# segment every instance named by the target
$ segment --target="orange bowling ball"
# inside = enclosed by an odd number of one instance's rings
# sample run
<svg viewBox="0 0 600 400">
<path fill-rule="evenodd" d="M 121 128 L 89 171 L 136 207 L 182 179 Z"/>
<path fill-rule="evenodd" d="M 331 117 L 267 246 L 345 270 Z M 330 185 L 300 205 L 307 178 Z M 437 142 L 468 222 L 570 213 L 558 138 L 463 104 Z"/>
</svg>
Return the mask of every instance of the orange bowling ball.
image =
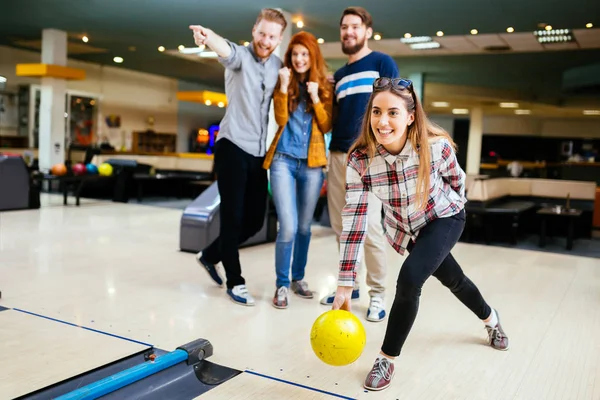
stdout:
<svg viewBox="0 0 600 400">
<path fill-rule="evenodd" d="M 67 169 L 65 165 L 63 164 L 56 164 L 51 167 L 51 174 L 57 176 L 63 176 L 67 174 Z"/>
</svg>

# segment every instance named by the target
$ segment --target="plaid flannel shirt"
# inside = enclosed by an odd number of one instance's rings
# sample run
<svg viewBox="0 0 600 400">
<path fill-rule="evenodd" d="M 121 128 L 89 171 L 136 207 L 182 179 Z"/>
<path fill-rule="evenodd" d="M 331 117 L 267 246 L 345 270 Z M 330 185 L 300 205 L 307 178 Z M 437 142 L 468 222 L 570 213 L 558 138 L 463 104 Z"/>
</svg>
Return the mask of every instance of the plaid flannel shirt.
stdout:
<svg viewBox="0 0 600 400">
<path fill-rule="evenodd" d="M 410 239 L 416 239 L 420 229 L 436 218 L 446 217 L 457 214 L 463 209 L 466 202 L 465 191 L 465 173 L 458 163 L 455 152 L 448 140 L 442 137 L 430 140 L 431 158 L 430 189 L 428 202 L 424 210 L 420 210 L 417 203 L 416 190 L 419 161 L 418 153 L 408 140 L 400 155 L 392 155 L 379 144 L 370 165 L 366 152 L 362 150 L 355 150 L 349 157 L 346 173 L 346 204 L 342 212 L 343 230 L 340 239 L 340 264 L 338 286 L 352 286 L 356 276 L 356 269 L 362 257 L 363 245 L 366 236 L 367 218 L 368 192 L 372 192 L 382 201 L 384 210 L 384 229 L 388 242 L 399 254 L 403 254 Z"/>
</svg>

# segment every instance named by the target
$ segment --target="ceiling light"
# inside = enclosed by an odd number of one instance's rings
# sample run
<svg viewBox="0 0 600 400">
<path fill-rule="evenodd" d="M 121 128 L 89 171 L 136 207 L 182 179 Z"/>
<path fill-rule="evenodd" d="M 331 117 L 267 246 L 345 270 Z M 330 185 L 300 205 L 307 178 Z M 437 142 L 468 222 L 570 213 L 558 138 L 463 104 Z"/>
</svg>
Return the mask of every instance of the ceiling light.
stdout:
<svg viewBox="0 0 600 400">
<path fill-rule="evenodd" d="M 377 40 L 381 40 L 381 38 L 382 38 L 380 34 L 376 33 L 373 38 L 377 41 Z"/>
<path fill-rule="evenodd" d="M 586 26 L 585 24 L 586 28 L 592 28 L 593 26 L 594 25 L 590 22 L 591 23 L 587 23 Z"/>
<path fill-rule="evenodd" d="M 502 108 L 518 108 L 519 106 L 519 104 L 514 102 L 502 102 L 498 105 Z"/>
<path fill-rule="evenodd" d="M 206 100 L 205 103 L 205 105 L 210 106 L 212 104 L 211 100 Z"/>
<path fill-rule="evenodd" d="M 246 41 L 242 44 L 246 47 L 249 46 L 250 43 L 247 41 Z"/>
<path fill-rule="evenodd" d="M 457 109 L 453 109 L 452 112 L 454 114 L 468 114 L 469 112 L 469 110 L 464 108 L 455 108 Z"/>
<path fill-rule="evenodd" d="M 217 53 L 213 51 L 205 51 L 207 52 L 203 52 L 199 53 L 199 56 L 205 58 L 217 58 Z"/>
<path fill-rule="evenodd" d="M 196 54 L 201 53 L 204 51 L 205 47 L 204 45 L 200 45 L 202 46 L 186 48 L 180 46 L 179 51 L 180 53 L 185 54 Z"/>
<path fill-rule="evenodd" d="M 600 110 L 583 110 L 583 114 L 586 115 L 600 115 Z"/>
<path fill-rule="evenodd" d="M 545 28 L 546 31 L 551 31 L 553 29 L 551 25 L 546 25 Z"/>
<path fill-rule="evenodd" d="M 412 37 L 413 36 L 409 33 L 405 33 L 404 36 L 404 38 L 408 38 L 407 39 Z"/>
<path fill-rule="evenodd" d="M 434 107 L 449 107 L 450 104 L 447 102 L 433 102 L 430 104 Z"/>
<path fill-rule="evenodd" d="M 443 31 L 439 31 L 435 34 L 439 37 L 440 37 L 444 35 Z"/>
<path fill-rule="evenodd" d="M 439 48 L 441 47 L 440 43 L 436 42 L 426 42 L 422 43 L 413 43 L 409 45 L 413 50 L 419 50 L 434 49 Z"/>
<path fill-rule="evenodd" d="M 218 105 L 218 107 L 223 108 L 224 107 L 224 103 L 223 102 L 219 102 Z"/>
<path fill-rule="evenodd" d="M 302 20 L 299 20 L 296 24 L 297 27 L 299 28 L 303 28 L 304 24 Z"/>
<path fill-rule="evenodd" d="M 404 36 L 406 37 L 399 40 L 403 43 L 409 44 L 412 43 L 418 43 L 431 42 L 432 38 L 428 36 L 424 36 L 412 37 L 410 36 L 408 37 Z"/>
<path fill-rule="evenodd" d="M 323 44 L 324 43 L 324 39 L 322 38 L 318 38 L 317 42 L 320 44 Z"/>
<path fill-rule="evenodd" d="M 183 45 L 179 45 L 178 48 L 179 51 L 181 51 L 185 49 L 185 46 Z"/>
<path fill-rule="evenodd" d="M 473 35 L 477 35 L 478 34 L 478 30 L 477 29 L 473 29 L 469 32 Z"/>
<path fill-rule="evenodd" d="M 0 76 L 0 83 L 4 83 L 7 82 L 7 78 L 3 76 Z"/>
<path fill-rule="evenodd" d="M 115 57 L 114 56 L 113 61 L 116 63 L 122 63 L 124 61 L 122 57 L 117 57 L 119 56 Z"/>
<path fill-rule="evenodd" d="M 158 49 L 159 52 L 163 52 L 165 51 L 165 47 L 163 46 L 159 46 Z"/>
<path fill-rule="evenodd" d="M 90 40 L 89 39 L 87 36 L 83 36 L 82 39 L 83 42 L 86 43 Z"/>
<path fill-rule="evenodd" d="M 527 115 L 531 114 L 531 110 L 525 109 L 518 109 L 513 112 L 518 115 Z"/>
<path fill-rule="evenodd" d="M 513 27 L 509 27 L 505 30 L 509 33 L 513 33 L 514 32 L 514 28 Z"/>
<path fill-rule="evenodd" d="M 536 36 L 539 43 L 561 43 L 573 41 L 573 37 L 570 33 L 570 29 L 558 29 L 556 30 L 539 30 L 534 32 L 535 37 Z"/>
</svg>

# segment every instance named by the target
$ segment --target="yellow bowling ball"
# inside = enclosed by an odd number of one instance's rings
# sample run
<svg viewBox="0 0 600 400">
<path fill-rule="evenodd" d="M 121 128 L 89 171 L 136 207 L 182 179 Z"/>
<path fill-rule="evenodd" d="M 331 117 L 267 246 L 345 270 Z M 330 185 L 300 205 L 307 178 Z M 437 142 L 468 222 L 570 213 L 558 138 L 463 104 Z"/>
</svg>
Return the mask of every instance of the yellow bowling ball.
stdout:
<svg viewBox="0 0 600 400">
<path fill-rule="evenodd" d="M 316 356 L 328 365 L 337 366 L 343 366 L 351 364 L 359 358 L 363 351 L 366 344 L 366 332 L 360 320 L 353 314 L 344 310 L 329 310 L 318 317 L 314 323 L 311 330 L 310 340 L 312 348 Z"/>
<path fill-rule="evenodd" d="M 111 165 L 107 163 L 103 163 L 98 167 L 98 171 L 101 176 L 108 176 L 112 175 L 113 171 L 112 165 Z"/>
</svg>

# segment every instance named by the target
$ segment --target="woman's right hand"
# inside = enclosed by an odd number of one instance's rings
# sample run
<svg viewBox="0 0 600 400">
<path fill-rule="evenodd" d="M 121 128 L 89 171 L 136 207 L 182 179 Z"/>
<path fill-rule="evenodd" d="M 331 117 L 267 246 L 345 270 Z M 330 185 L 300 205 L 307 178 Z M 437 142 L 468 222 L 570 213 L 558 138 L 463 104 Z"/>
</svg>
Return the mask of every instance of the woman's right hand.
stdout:
<svg viewBox="0 0 600 400">
<path fill-rule="evenodd" d="M 279 70 L 280 87 L 280 91 L 283 93 L 287 93 L 288 86 L 289 86 L 291 70 L 286 67 L 284 67 Z"/>
<path fill-rule="evenodd" d="M 342 309 L 351 312 L 351 299 L 353 288 L 352 286 L 338 286 L 336 292 L 333 303 L 332 308 L 334 310 Z"/>
</svg>

